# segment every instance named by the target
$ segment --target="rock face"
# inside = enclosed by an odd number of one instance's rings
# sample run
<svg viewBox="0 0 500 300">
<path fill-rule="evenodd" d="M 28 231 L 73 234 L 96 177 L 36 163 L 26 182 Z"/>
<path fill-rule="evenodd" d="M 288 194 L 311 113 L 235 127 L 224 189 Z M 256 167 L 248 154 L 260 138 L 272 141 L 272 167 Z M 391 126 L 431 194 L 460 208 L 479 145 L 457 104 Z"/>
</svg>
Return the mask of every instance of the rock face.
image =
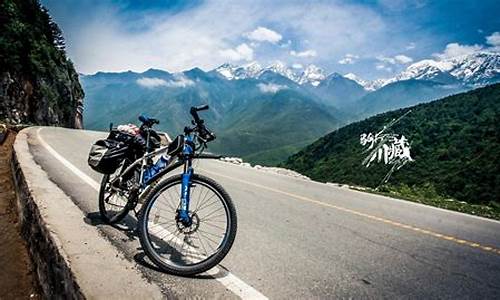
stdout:
<svg viewBox="0 0 500 300">
<path fill-rule="evenodd" d="M 80 85 L 78 75 L 71 62 L 66 56 L 64 48 L 64 41 L 60 30 L 50 17 L 47 10 L 41 6 L 38 0 L 3 0 L 0 5 L 0 70 L 0 120 L 12 124 L 24 124 L 53 125 L 76 128 L 81 128 L 84 91 Z"/>
</svg>

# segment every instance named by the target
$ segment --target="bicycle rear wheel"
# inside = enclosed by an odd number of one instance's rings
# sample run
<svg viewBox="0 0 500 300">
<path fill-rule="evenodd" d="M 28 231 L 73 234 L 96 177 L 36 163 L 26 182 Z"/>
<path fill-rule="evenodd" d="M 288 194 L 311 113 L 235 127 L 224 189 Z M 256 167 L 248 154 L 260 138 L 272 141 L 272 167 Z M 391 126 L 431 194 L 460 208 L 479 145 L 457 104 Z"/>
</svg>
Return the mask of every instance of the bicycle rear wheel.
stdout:
<svg viewBox="0 0 500 300">
<path fill-rule="evenodd" d="M 235 208 L 230 197 L 222 187 L 210 178 L 193 173 L 192 180 L 189 214 L 193 223 L 189 226 L 184 226 L 181 221 L 176 218 L 180 202 L 180 195 L 182 179 L 181 175 L 173 176 L 159 183 L 151 192 L 145 202 L 139 218 L 139 234 L 142 247 L 148 257 L 161 269 L 172 274 L 186 276 L 197 274 L 208 270 L 215 266 L 227 255 L 235 239 L 237 228 L 237 220 Z"/>
<path fill-rule="evenodd" d="M 102 219 L 105 223 L 110 224 L 115 224 L 123 220 L 128 213 L 132 208 L 129 203 L 130 195 L 130 191 L 124 190 L 118 187 L 111 186 L 111 182 L 115 177 L 120 175 L 120 170 L 123 168 L 118 168 L 118 171 L 113 174 L 108 174 L 104 175 L 101 181 L 99 196 L 99 211 Z"/>
</svg>

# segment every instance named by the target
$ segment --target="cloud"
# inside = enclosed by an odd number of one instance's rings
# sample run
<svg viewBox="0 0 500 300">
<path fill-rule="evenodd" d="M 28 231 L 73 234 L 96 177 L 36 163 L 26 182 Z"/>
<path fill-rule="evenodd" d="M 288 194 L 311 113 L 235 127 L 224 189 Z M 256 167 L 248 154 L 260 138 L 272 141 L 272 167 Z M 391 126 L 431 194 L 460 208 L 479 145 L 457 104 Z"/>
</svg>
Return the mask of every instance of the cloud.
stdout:
<svg viewBox="0 0 500 300">
<path fill-rule="evenodd" d="M 386 65 L 382 63 L 378 63 L 377 65 L 376 63 L 376 69 L 379 70 L 384 71 L 391 72 L 393 71 L 391 67 L 387 66 Z"/>
<path fill-rule="evenodd" d="M 413 62 L 413 60 L 412 58 L 405 55 L 401 55 L 403 54 L 399 55 L 396 55 L 394 58 L 395 60 L 401 64 L 407 64 Z"/>
<path fill-rule="evenodd" d="M 146 88 L 155 88 L 163 86 L 168 86 L 167 81 L 164 80 L 159 78 L 152 78 L 142 77 L 144 78 L 137 79 L 136 82 L 139 85 Z"/>
<path fill-rule="evenodd" d="M 431 55 L 435 57 L 436 58 L 443 60 L 441 59 L 446 59 L 459 56 L 471 54 L 481 50 L 483 46 L 477 45 L 461 45 L 457 43 L 449 43 L 445 48 L 445 50 L 441 53 L 435 53 Z"/>
<path fill-rule="evenodd" d="M 355 55 L 348 53 L 343 58 L 338 61 L 339 64 L 352 64 L 356 62 L 359 57 L 358 55 Z"/>
<path fill-rule="evenodd" d="M 293 65 L 292 63 L 292 68 L 297 69 L 302 69 L 303 67 L 303 65 L 298 63 L 294 63 Z"/>
<path fill-rule="evenodd" d="M 250 61 L 252 60 L 254 56 L 254 52 L 252 48 L 245 43 L 243 43 L 233 49 L 229 49 L 221 50 L 220 53 L 221 56 L 227 59 L 235 61 L 239 61 L 243 60 Z"/>
<path fill-rule="evenodd" d="M 495 32 L 485 38 L 487 43 L 488 44 L 496 48 L 499 47 L 500 47 L 500 32 Z"/>
<path fill-rule="evenodd" d="M 270 29 L 263 27 L 259 27 L 246 35 L 249 40 L 251 40 L 259 42 L 266 42 L 275 43 L 279 42 L 282 38 L 282 35 Z"/>
<path fill-rule="evenodd" d="M 136 80 L 137 84 L 145 88 L 152 89 L 160 87 L 169 87 L 184 88 L 188 86 L 194 85 L 194 82 L 181 74 L 175 74 L 173 80 L 169 80 L 167 81 L 163 79 L 154 77 L 143 77 Z"/>
<path fill-rule="evenodd" d="M 261 92 L 266 93 L 270 93 L 274 94 L 281 90 L 289 88 L 287 86 L 270 83 L 266 84 L 262 83 L 260 83 L 256 85 L 260 90 Z"/>
<path fill-rule="evenodd" d="M 377 60 L 384 64 L 389 64 L 393 65 L 400 64 L 407 64 L 414 61 L 413 60 L 412 58 L 405 55 L 400 54 L 393 57 L 379 56 L 376 57 Z"/>
<path fill-rule="evenodd" d="M 302 52 L 293 51 L 295 50 L 290 51 L 290 55 L 297 57 L 301 57 L 305 58 L 310 57 L 315 57 L 317 56 L 317 52 L 315 50 L 309 49 L 311 50 L 300 51 Z"/>
<path fill-rule="evenodd" d="M 194 85 L 194 82 L 182 74 L 177 73 L 179 74 L 174 74 L 174 79 L 169 81 L 167 81 L 167 85 L 171 87 L 176 87 L 183 88 Z"/>
<path fill-rule="evenodd" d="M 387 36 L 389 28 L 382 15 L 374 7 L 342 1 L 309 2 L 305 4 L 301 1 L 278 2 L 258 0 L 243 0 L 239 1 L 217 0 L 196 1 L 178 10 L 156 9 L 131 11 L 127 5 L 117 5 L 116 1 L 106 0 L 102 1 L 92 0 L 68 1 L 44 0 L 64 31 L 67 42 L 68 56 L 73 60 L 78 71 L 87 74 L 99 71 L 122 71 L 131 70 L 140 72 L 152 68 L 156 68 L 176 72 L 196 67 L 206 70 L 214 68 L 228 60 L 239 59 L 246 61 L 251 55 L 254 60 L 265 62 L 278 59 L 290 64 L 296 59 L 286 49 L 294 49 L 296 54 L 300 54 L 315 63 L 329 67 L 335 64 L 330 57 L 339 57 L 355 50 L 361 55 L 380 51 L 401 43 L 401 36 Z M 245 43 L 247 48 L 236 48 Z M 85 13 L 91 10 L 92 14 Z"/>
</svg>

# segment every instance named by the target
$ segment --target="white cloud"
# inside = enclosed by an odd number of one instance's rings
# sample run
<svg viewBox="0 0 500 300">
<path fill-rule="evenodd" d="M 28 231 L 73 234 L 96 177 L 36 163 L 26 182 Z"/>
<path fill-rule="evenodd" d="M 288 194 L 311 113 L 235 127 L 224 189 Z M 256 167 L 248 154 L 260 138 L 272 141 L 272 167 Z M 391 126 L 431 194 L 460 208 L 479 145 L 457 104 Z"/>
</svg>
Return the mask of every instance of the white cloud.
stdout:
<svg viewBox="0 0 500 300">
<path fill-rule="evenodd" d="M 495 32 L 485 38 L 488 44 L 494 47 L 500 47 L 500 32 Z"/>
<path fill-rule="evenodd" d="M 175 74 L 173 80 L 167 81 L 167 85 L 171 87 L 178 87 L 183 88 L 194 85 L 194 82 L 182 74 Z"/>
<path fill-rule="evenodd" d="M 383 71 L 392 72 L 392 68 L 381 63 L 377 63 L 379 64 L 376 64 L 376 69 L 379 70 Z"/>
<path fill-rule="evenodd" d="M 382 56 L 378 56 L 375 58 L 381 62 L 391 64 L 395 64 L 396 62 L 395 58 Z"/>
<path fill-rule="evenodd" d="M 270 29 L 263 27 L 258 26 L 258 28 L 251 32 L 246 35 L 248 39 L 255 41 L 262 42 L 266 42 L 275 43 L 279 42 L 282 38 L 282 35 Z"/>
<path fill-rule="evenodd" d="M 144 78 L 137 79 L 136 82 L 139 85 L 146 88 L 155 88 L 163 86 L 168 86 L 167 81 L 164 80 L 159 78 L 152 78 L 142 77 Z"/>
<path fill-rule="evenodd" d="M 270 83 L 266 84 L 262 83 L 260 83 L 256 85 L 260 90 L 261 92 L 266 93 L 272 93 L 272 94 L 276 93 L 281 90 L 289 88 L 287 86 Z"/>
<path fill-rule="evenodd" d="M 252 60 L 254 56 L 254 52 L 252 48 L 245 43 L 243 43 L 233 49 L 229 49 L 221 50 L 220 53 L 221 56 L 227 59 L 235 61 L 239 61 L 243 60 L 250 61 Z"/>
<path fill-rule="evenodd" d="M 352 64 L 356 62 L 359 57 L 360 56 L 356 55 L 348 53 L 343 58 L 338 61 L 339 64 Z"/>
<path fill-rule="evenodd" d="M 188 86 L 194 85 L 194 82 L 181 74 L 175 74 L 173 80 L 169 80 L 167 81 L 163 79 L 154 77 L 143 77 L 136 80 L 136 83 L 141 86 L 150 89 L 161 87 L 173 87 L 184 88 Z"/>
<path fill-rule="evenodd" d="M 297 69 L 302 69 L 303 67 L 303 65 L 298 63 L 294 63 L 293 65 L 292 63 L 292 68 Z"/>
<path fill-rule="evenodd" d="M 403 54 L 399 55 L 396 55 L 394 58 L 395 60 L 401 64 L 407 64 L 413 62 L 413 60 L 412 58 L 405 55 L 401 55 Z"/>
<path fill-rule="evenodd" d="M 300 51 L 302 52 L 293 51 L 295 50 L 290 51 L 290 55 L 297 57 L 304 57 L 302 58 L 311 57 L 315 57 L 317 56 L 317 52 L 315 50 L 309 49 L 311 50 Z"/>
<path fill-rule="evenodd" d="M 70 4 L 60 1 L 50 1 L 49 8 L 64 29 L 68 47 L 68 56 L 73 60 L 78 71 L 87 74 L 99 71 L 143 71 L 153 67 L 175 72 L 197 67 L 208 70 L 218 66 L 228 60 L 220 52 L 231 49 L 237 51 L 235 47 L 243 43 L 242 36 L 246 38 L 264 24 L 273 24 L 272 30 L 275 34 L 257 36 L 260 40 L 273 41 L 278 40 L 278 35 L 283 36 L 275 44 L 284 47 L 303 47 L 303 49 L 312 49 L 322 57 L 309 56 L 317 64 L 331 64 L 329 58 L 341 56 L 356 49 L 357 53 L 364 55 L 400 45 L 403 39 L 407 45 L 406 37 L 386 35 L 390 28 L 382 16 L 373 7 L 346 3 L 342 1 L 310 2 L 304 10 L 304 4 L 299 1 L 282 2 L 243 0 L 239 1 L 217 0 L 207 0 L 190 5 L 175 12 L 165 10 L 132 12 L 124 10 L 121 5 L 114 5 L 112 1 L 74 1 Z M 289 51 L 285 51 L 279 47 L 272 47 L 256 40 L 249 40 L 245 42 L 249 48 L 253 48 L 253 59 L 264 61 L 279 59 L 291 64 L 294 60 Z M 260 51 L 251 46 L 251 42 L 261 43 Z M 233 57 L 240 57 L 242 53 L 223 52 Z M 79 13 L 91 9 L 92 15 Z"/>
<path fill-rule="evenodd" d="M 405 55 L 400 54 L 393 57 L 379 56 L 378 56 L 375 58 L 383 64 L 380 65 L 392 64 L 390 65 L 402 64 L 406 64 L 412 62 L 413 60 L 412 58 Z"/>
<path fill-rule="evenodd" d="M 483 46 L 477 45 L 461 45 L 457 43 L 449 43 L 445 48 L 445 50 L 441 53 L 435 53 L 431 56 L 433 56 L 439 59 L 445 59 L 460 56 L 474 53 L 481 50 Z"/>
</svg>

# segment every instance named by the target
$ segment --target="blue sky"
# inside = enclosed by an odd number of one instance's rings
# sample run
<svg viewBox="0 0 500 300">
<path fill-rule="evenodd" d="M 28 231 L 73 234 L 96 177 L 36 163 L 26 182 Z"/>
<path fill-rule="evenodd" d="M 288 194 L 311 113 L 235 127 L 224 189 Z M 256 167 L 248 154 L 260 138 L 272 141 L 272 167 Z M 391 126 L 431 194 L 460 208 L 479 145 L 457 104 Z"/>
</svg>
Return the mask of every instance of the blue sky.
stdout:
<svg viewBox="0 0 500 300">
<path fill-rule="evenodd" d="M 244 64 L 255 60 L 264 65 L 279 60 L 297 68 L 313 63 L 330 72 L 348 73 L 352 72 L 366 79 L 390 77 L 416 61 L 429 58 L 440 59 L 481 49 L 496 51 L 500 48 L 500 16 L 500 0 L 462 1 L 399 0 L 317 1 L 222 1 L 189 1 L 75 0 L 42 0 L 62 29 L 67 41 L 69 57 L 74 61 L 78 71 L 86 74 L 101 71 L 122 71 L 127 70 L 142 71 L 152 67 L 173 71 L 179 71 L 197 67 L 208 70 L 225 62 Z"/>
</svg>

